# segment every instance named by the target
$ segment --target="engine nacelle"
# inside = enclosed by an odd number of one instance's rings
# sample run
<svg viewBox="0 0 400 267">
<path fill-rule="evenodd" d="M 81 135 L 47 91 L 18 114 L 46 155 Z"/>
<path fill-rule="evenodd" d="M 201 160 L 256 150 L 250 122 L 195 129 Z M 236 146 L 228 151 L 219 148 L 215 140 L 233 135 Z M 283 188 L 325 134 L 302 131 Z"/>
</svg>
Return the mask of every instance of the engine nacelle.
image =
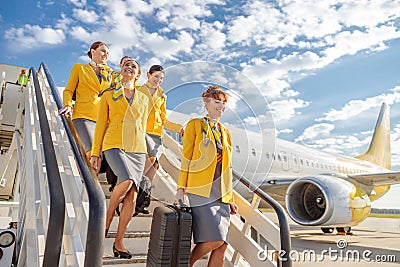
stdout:
<svg viewBox="0 0 400 267">
<path fill-rule="evenodd" d="M 325 175 L 319 175 L 312 177 L 305 177 L 297 180 L 288 187 L 286 195 L 286 207 L 290 217 L 298 224 L 309 226 L 353 226 L 364 220 L 370 214 L 371 208 L 371 202 L 367 194 L 362 190 L 350 182 L 336 177 Z"/>
</svg>

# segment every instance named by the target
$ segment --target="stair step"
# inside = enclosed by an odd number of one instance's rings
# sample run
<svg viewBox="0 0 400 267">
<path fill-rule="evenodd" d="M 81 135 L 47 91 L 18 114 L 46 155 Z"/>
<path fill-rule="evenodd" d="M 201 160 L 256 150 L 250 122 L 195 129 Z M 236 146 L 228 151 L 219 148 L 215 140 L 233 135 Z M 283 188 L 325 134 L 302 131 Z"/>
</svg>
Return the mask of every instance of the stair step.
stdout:
<svg viewBox="0 0 400 267">
<path fill-rule="evenodd" d="M 137 264 L 142 262 L 144 267 L 147 259 L 147 255 L 145 254 L 134 254 L 131 259 L 124 259 L 116 258 L 112 256 L 107 256 L 103 257 L 103 266 L 106 265 L 118 265 L 118 267 L 122 267 L 126 265 L 127 266 L 131 266 L 131 264 L 135 264 L 135 267 L 140 265 L 136 265 Z"/>
<path fill-rule="evenodd" d="M 144 215 L 141 214 L 133 218 L 128 227 L 127 232 L 149 232 L 151 228 L 152 216 L 152 214 Z M 118 226 L 119 217 L 117 216 L 115 217 L 114 217 L 109 230 L 112 231 L 116 231 Z"/>
<path fill-rule="evenodd" d="M 124 238 L 146 238 L 150 237 L 150 232 L 146 231 L 140 232 L 133 232 L 127 231 L 124 236 Z M 107 238 L 115 238 L 116 234 L 116 231 L 109 231 L 106 237 Z"/>
<path fill-rule="evenodd" d="M 138 237 L 136 238 L 124 238 L 123 242 L 127 250 L 136 255 L 137 254 L 147 254 L 148 250 L 148 246 L 150 238 L 148 237 Z M 106 256 L 113 256 L 113 251 L 112 251 L 114 240 L 114 238 L 105 238 L 104 243 L 104 250 L 103 255 Z"/>
</svg>

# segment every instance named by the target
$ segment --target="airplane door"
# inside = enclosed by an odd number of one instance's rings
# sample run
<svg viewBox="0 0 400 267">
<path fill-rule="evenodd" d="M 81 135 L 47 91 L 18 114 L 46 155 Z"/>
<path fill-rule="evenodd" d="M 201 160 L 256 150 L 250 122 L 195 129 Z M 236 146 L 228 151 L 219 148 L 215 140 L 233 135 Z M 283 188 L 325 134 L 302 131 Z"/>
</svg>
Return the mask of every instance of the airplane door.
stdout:
<svg viewBox="0 0 400 267">
<path fill-rule="evenodd" d="M 294 172 L 299 172 L 299 160 L 296 154 L 292 153 L 292 157 L 293 169 Z"/>
<path fill-rule="evenodd" d="M 282 158 L 282 168 L 284 171 L 288 171 L 289 169 L 289 159 L 285 152 L 281 152 Z"/>
</svg>

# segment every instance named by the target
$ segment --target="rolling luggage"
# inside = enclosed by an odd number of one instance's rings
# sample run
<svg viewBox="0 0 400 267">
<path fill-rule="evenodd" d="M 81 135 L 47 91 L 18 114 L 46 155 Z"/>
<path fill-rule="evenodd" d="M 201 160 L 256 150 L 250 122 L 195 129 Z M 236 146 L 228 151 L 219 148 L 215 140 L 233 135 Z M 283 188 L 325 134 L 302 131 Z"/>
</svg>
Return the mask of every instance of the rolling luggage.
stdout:
<svg viewBox="0 0 400 267">
<path fill-rule="evenodd" d="M 189 262 L 191 247 L 192 221 L 192 216 L 189 207 L 179 207 L 175 205 L 168 205 L 166 206 L 156 207 L 153 214 L 147 260 L 147 265 L 145 266 L 152 267 L 158 266 L 169 267 L 188 266 Z"/>
</svg>

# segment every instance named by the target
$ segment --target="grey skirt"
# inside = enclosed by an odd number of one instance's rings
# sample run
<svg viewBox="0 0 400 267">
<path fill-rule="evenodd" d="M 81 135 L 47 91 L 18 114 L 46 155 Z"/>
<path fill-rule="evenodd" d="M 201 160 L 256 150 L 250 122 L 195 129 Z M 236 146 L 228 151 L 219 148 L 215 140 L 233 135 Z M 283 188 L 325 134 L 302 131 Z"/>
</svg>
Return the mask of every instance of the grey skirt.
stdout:
<svg viewBox="0 0 400 267">
<path fill-rule="evenodd" d="M 140 182 L 142 178 L 146 156 L 146 154 L 142 153 L 125 152 L 117 148 L 113 148 L 105 151 L 104 152 L 107 162 L 116 176 L 117 176 L 117 185 L 122 182 L 128 180 L 133 180 L 136 186 L 137 190 L 138 190 Z"/>
<path fill-rule="evenodd" d="M 86 151 L 90 151 L 92 147 L 92 145 L 96 123 L 94 121 L 82 118 L 79 118 L 72 120 L 73 123 L 80 140 L 85 150 Z"/>
<path fill-rule="evenodd" d="M 160 145 L 161 147 L 162 141 L 162 140 L 161 136 L 146 133 L 146 137 L 147 152 L 150 157 L 154 157 L 157 155 Z"/>
<path fill-rule="evenodd" d="M 204 197 L 188 193 L 189 202 L 192 210 L 193 230 L 194 244 L 210 241 L 218 241 L 220 240 L 228 242 L 228 235 L 230 223 L 230 205 L 221 201 L 221 183 L 220 179 L 221 169 L 221 164 L 217 164 L 210 196 L 209 198 Z"/>
</svg>

